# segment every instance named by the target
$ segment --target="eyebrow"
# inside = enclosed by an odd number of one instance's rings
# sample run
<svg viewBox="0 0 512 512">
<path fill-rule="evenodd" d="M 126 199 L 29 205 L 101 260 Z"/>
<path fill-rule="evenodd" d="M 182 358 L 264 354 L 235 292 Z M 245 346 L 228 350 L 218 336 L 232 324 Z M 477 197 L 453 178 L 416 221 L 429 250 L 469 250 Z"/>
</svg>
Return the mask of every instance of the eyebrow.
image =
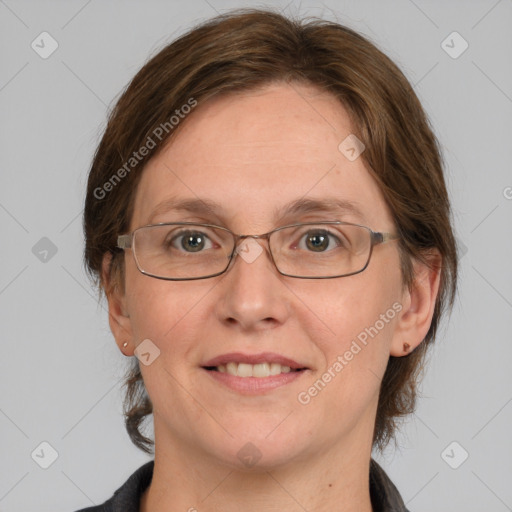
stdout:
<svg viewBox="0 0 512 512">
<path fill-rule="evenodd" d="M 359 206 L 354 202 L 335 197 L 328 197 L 320 199 L 303 197 L 292 201 L 282 206 L 274 208 L 273 213 L 274 219 L 283 219 L 311 213 L 321 213 L 333 215 L 351 215 L 366 223 L 366 218 Z M 173 211 L 183 211 L 201 215 L 211 218 L 222 219 L 223 206 L 218 203 L 209 199 L 191 198 L 170 198 L 158 204 L 150 215 L 148 223 L 151 223 L 156 216 L 165 213 Z"/>
</svg>

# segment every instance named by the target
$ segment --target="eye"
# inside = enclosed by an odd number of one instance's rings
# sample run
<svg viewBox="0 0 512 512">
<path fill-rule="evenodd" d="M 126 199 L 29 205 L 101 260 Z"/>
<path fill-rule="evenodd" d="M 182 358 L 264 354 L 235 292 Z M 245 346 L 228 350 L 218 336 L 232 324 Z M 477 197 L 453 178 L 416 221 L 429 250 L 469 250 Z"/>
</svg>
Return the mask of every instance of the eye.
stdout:
<svg viewBox="0 0 512 512">
<path fill-rule="evenodd" d="M 188 252 L 200 252 L 204 249 L 211 249 L 213 245 L 208 235 L 200 231 L 192 230 L 183 230 L 176 234 L 166 241 L 166 246 L 171 246 L 176 249 Z"/>
<path fill-rule="evenodd" d="M 326 252 L 335 248 L 346 247 L 346 245 L 339 237 L 327 230 L 323 229 L 317 229 L 313 230 L 310 230 L 301 236 L 301 240 L 299 242 L 299 248 L 314 252 Z"/>
</svg>

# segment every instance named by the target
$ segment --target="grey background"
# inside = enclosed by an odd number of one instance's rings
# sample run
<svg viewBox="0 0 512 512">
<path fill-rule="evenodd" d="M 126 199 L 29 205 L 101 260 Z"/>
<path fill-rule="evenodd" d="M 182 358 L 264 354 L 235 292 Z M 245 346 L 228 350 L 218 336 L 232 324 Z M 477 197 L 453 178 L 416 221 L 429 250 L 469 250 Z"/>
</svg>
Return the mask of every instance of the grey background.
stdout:
<svg viewBox="0 0 512 512">
<path fill-rule="evenodd" d="M 121 379 L 128 361 L 119 352 L 110 333 L 105 310 L 83 271 L 81 217 L 87 171 L 96 145 L 103 130 L 107 108 L 148 57 L 193 24 L 232 7 L 264 5 L 236 0 L 143 1 L 28 1 L 0 0 L 0 170 L 0 217 L 1 233 L 0 314 L 2 356 L 0 360 L 0 511 L 70 511 L 102 502 L 148 457 L 133 446 L 125 433 L 121 411 Z M 511 345 L 512 311 L 512 236 L 512 171 L 512 1 L 347 1 L 274 3 L 288 12 L 339 20 L 368 36 L 396 61 L 416 88 L 443 147 L 458 236 L 468 251 L 461 257 L 460 292 L 450 321 L 445 323 L 431 356 L 416 414 L 407 420 L 398 439 L 398 449 L 389 448 L 383 456 L 377 455 L 413 512 L 460 510 L 471 512 L 512 510 L 512 445 L 510 438 L 512 412 Z M 30 46 L 43 30 L 49 32 L 60 46 L 48 59 L 42 59 Z M 42 469 L 30 455 L 45 440 L 59 453 L 49 469 Z M 440 45 L 455 30 L 469 43 L 469 48 L 455 60 Z M 462 448 L 470 455 L 456 470 L 449 466 L 462 462 Z M 453 451 L 444 449 L 455 440 L 458 444 Z M 53 252 L 44 238 L 50 239 L 58 252 Z M 40 461 L 50 453 L 39 449 Z M 460 39 L 448 44 L 460 49 Z"/>
</svg>

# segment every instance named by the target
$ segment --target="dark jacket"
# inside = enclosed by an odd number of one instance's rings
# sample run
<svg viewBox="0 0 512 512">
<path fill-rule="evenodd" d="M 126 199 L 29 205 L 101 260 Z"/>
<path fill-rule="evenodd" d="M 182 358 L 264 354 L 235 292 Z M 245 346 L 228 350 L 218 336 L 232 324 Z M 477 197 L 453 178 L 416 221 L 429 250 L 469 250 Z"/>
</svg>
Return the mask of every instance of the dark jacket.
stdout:
<svg viewBox="0 0 512 512">
<path fill-rule="evenodd" d="M 142 466 L 134 472 L 122 486 L 118 489 L 110 499 L 101 505 L 96 506 L 83 509 L 76 512 L 139 512 L 139 506 L 141 497 L 144 492 L 150 485 L 153 473 L 154 461 L 150 461 Z M 375 512 L 408 512 L 397 489 L 380 466 L 372 459 L 370 467 L 370 493 L 373 510 Z"/>
</svg>

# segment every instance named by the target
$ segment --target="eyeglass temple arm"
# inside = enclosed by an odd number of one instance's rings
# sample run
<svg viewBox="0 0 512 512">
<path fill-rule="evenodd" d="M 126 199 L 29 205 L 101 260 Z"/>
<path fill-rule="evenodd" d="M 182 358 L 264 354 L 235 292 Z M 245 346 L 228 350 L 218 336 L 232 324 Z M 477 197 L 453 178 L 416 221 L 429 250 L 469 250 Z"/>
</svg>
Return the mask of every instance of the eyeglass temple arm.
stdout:
<svg viewBox="0 0 512 512">
<path fill-rule="evenodd" d="M 117 247 L 123 249 L 127 249 L 131 248 L 132 244 L 132 236 L 128 234 L 124 234 L 126 235 L 122 235 L 118 236 L 117 243 Z"/>
<path fill-rule="evenodd" d="M 398 235 L 392 233 L 380 232 L 372 232 L 373 239 L 375 244 L 385 243 L 392 240 L 396 240 L 400 238 Z"/>
</svg>

